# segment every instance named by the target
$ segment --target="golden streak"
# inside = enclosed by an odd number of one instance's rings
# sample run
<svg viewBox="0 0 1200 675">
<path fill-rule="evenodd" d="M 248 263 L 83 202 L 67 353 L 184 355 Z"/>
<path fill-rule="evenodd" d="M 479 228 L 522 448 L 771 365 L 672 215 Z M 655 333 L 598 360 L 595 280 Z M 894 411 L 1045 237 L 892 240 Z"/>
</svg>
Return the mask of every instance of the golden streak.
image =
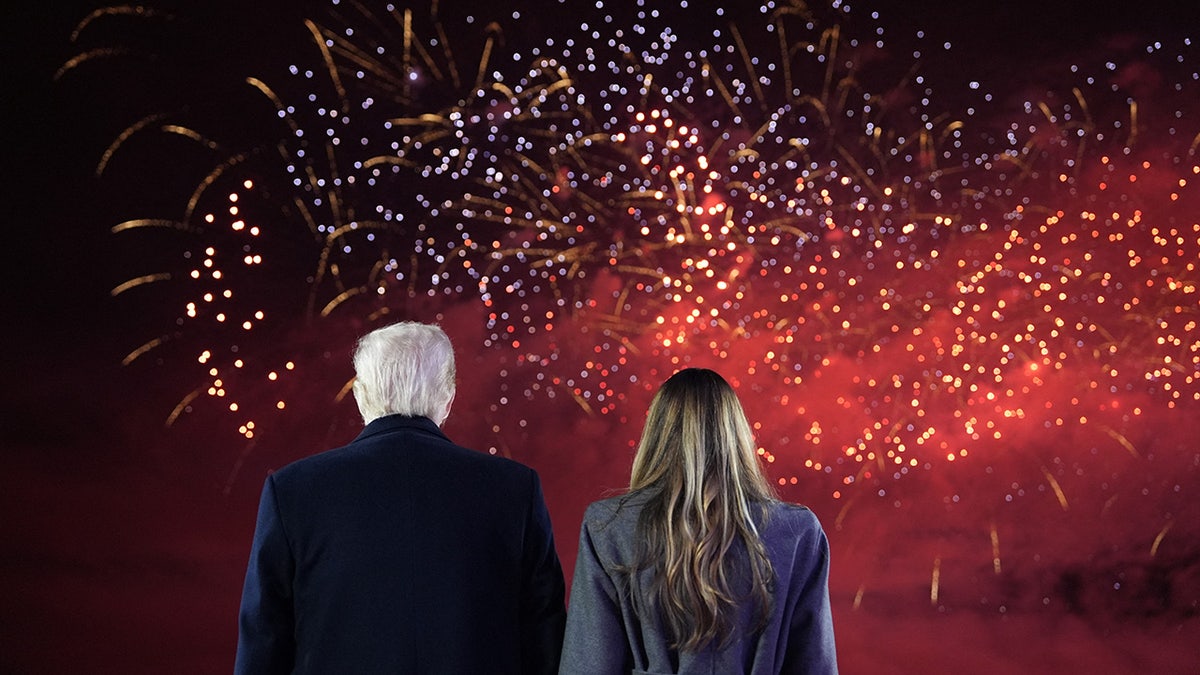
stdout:
<svg viewBox="0 0 1200 675">
<path fill-rule="evenodd" d="M 588 415 L 593 416 L 595 413 L 587 401 L 580 394 L 575 392 L 574 389 L 570 389 L 570 392 L 576 402 Z"/>
<path fill-rule="evenodd" d="M 485 29 L 489 34 L 486 40 L 481 56 L 475 83 L 471 95 L 472 99 L 483 87 L 483 79 L 485 75 L 490 56 L 495 43 L 496 35 L 502 32 L 498 23 L 492 22 Z"/>
<path fill-rule="evenodd" d="M 1091 114 L 1087 101 L 1082 92 L 1078 87 L 1073 87 L 1072 91 L 1080 108 L 1084 112 L 1085 118 L 1085 127 L 1090 129 L 1093 125 Z"/>
<path fill-rule="evenodd" d="M 395 165 L 409 167 L 415 167 L 419 165 L 402 157 L 386 156 L 373 157 L 363 161 L 363 167 L 369 169 L 381 165 Z"/>
<path fill-rule="evenodd" d="M 146 227 L 155 227 L 170 228 L 185 231 L 190 231 L 193 229 L 183 222 L 160 219 L 136 219 L 123 222 L 113 227 L 110 232 L 114 234 L 128 230 Z"/>
<path fill-rule="evenodd" d="M 169 280 L 173 277 L 170 273 L 155 273 L 141 276 L 127 281 L 113 288 L 110 292 L 110 296 L 114 297 L 122 293 L 135 287 L 154 282 Z"/>
<path fill-rule="evenodd" d="M 1059 483 L 1045 466 L 1040 467 L 1044 475 L 1050 484 L 1061 506 L 1064 511 L 1069 510 L 1069 505 L 1064 493 Z"/>
<path fill-rule="evenodd" d="M 224 172 L 234 167 L 246 159 L 246 155 L 237 155 L 227 160 L 207 175 L 197 186 L 189 200 L 183 221 L 189 223 L 199 201 L 206 190 L 222 176 Z"/>
<path fill-rule="evenodd" d="M 435 26 L 438 33 L 439 43 L 443 47 L 443 52 L 454 88 L 457 89 L 461 87 L 461 82 L 456 65 L 456 61 L 454 57 L 450 46 L 450 42 L 443 25 L 438 17 L 436 0 L 434 1 L 432 9 L 432 15 L 435 21 Z M 432 68 L 432 61 L 428 62 Z"/>
<path fill-rule="evenodd" d="M 148 351 L 162 344 L 166 339 L 161 337 L 150 340 L 131 352 L 122 359 L 122 365 L 127 366 Z"/>
<path fill-rule="evenodd" d="M 1140 455 L 1133 444 L 1129 441 L 1127 437 L 1106 425 L 1100 427 L 1104 432 L 1119 443 L 1124 448 L 1135 458 L 1140 458 Z"/>
<path fill-rule="evenodd" d="M 772 19 L 774 25 L 779 39 L 780 55 L 780 60 L 783 70 L 783 78 L 785 85 L 785 90 L 789 99 L 792 95 L 793 86 L 791 74 L 791 57 L 789 50 L 783 22 L 778 15 L 778 9 L 777 14 Z"/>
<path fill-rule="evenodd" d="M 736 25 L 731 23 L 730 27 L 747 71 L 747 76 L 755 92 L 757 100 L 765 107 L 765 97 L 760 85 L 759 78 L 756 72 L 750 55 L 741 34 Z"/>
<path fill-rule="evenodd" d="M 1038 109 L 1041 111 L 1047 122 L 1054 123 L 1055 117 L 1052 111 L 1050 110 L 1048 105 L 1043 101 L 1039 101 L 1037 105 Z"/>
<path fill-rule="evenodd" d="M 363 293 L 365 289 L 359 288 L 352 288 L 341 293 L 324 306 L 320 313 L 320 317 L 327 317 L 336 307 L 355 295 Z"/>
<path fill-rule="evenodd" d="M 216 150 L 220 148 L 219 144 L 211 140 L 192 129 L 177 125 L 164 125 L 161 129 L 165 132 L 180 135 L 195 141 L 203 145 L 211 150 Z"/>
<path fill-rule="evenodd" d="M 411 51 L 414 35 L 412 27 L 412 12 L 411 8 L 406 8 L 404 12 L 403 23 L 403 61 L 405 70 L 405 74 L 412 69 L 411 62 Z M 411 97 L 411 84 L 408 77 L 404 77 L 402 85 L 404 97 L 407 99 Z"/>
<path fill-rule="evenodd" d="M 732 111 L 739 117 L 744 117 L 744 113 L 740 109 L 722 80 L 714 74 L 716 70 L 707 60 L 704 63 L 703 72 L 708 73 L 714 86 L 715 86 L 728 107 Z"/>
<path fill-rule="evenodd" d="M 417 117 L 395 118 L 388 121 L 394 125 L 407 125 L 412 126 L 425 125 L 431 123 L 437 123 L 449 129 L 450 124 L 447 118 L 442 115 L 431 113 L 424 113 Z"/>
<path fill-rule="evenodd" d="M 827 62 L 821 96 L 821 100 L 831 100 L 831 89 L 836 60 L 837 48 L 841 41 L 840 36 L 840 26 L 835 26 L 823 32 L 818 46 L 818 50 L 827 54 Z"/>
<path fill-rule="evenodd" d="M 862 493 L 856 491 L 846 502 L 840 510 L 834 521 L 834 526 L 835 530 L 841 530 L 845 519 L 851 506 L 856 502 Z M 866 465 L 858 471 L 857 479 L 861 480 L 867 469 Z"/>
<path fill-rule="evenodd" d="M 165 422 L 165 427 L 170 427 L 188 406 L 194 400 L 200 395 L 202 388 L 197 388 L 184 397 L 176 406 L 168 416 Z"/>
<path fill-rule="evenodd" d="M 1126 143 L 1127 148 L 1131 148 L 1136 144 L 1138 136 L 1138 105 L 1136 100 L 1130 100 L 1130 135 Z"/>
<path fill-rule="evenodd" d="M 105 57 L 129 54 L 133 53 L 132 50 L 120 48 L 98 48 L 80 54 L 70 59 L 61 66 L 53 76 L 53 80 L 57 81 L 69 71 L 74 68 L 93 59 Z"/>
<path fill-rule="evenodd" d="M 990 534 L 992 546 L 994 573 L 998 575 L 1001 573 L 1001 564 L 999 542 L 998 532 L 995 523 L 991 523 L 990 528 Z"/>
<path fill-rule="evenodd" d="M 343 112 L 347 111 L 348 104 L 346 92 L 341 80 L 329 49 L 326 45 L 326 40 L 321 28 L 312 21 L 306 18 L 305 25 L 312 34 L 317 45 L 321 53 L 331 80 L 343 105 Z"/>
<path fill-rule="evenodd" d="M 440 81 L 445 79 L 442 69 L 426 49 L 413 28 L 413 11 L 407 8 L 402 13 L 390 5 L 387 14 L 401 29 L 402 52 L 399 68 L 394 67 L 391 62 L 383 63 L 373 54 L 358 47 L 354 43 L 327 30 L 323 32 L 332 42 L 338 56 L 344 57 L 380 79 L 386 86 L 387 91 L 394 93 L 397 99 L 406 102 L 410 100 L 413 77 L 419 64 L 424 64 L 434 79 Z M 434 21 L 445 59 L 445 66 L 450 72 L 455 88 L 460 85 L 449 40 L 437 14 L 435 2 L 430 15 Z M 372 23 L 378 23 L 378 19 L 357 1 L 354 6 Z M 430 40 L 433 45 L 440 42 Z"/>
<path fill-rule="evenodd" d="M 861 606 L 863 597 L 865 593 L 865 583 L 859 586 L 855 595 L 852 606 L 853 610 L 858 610 Z"/>
<path fill-rule="evenodd" d="M 1159 531 L 1151 547 L 1150 554 L 1152 557 L 1156 556 L 1159 547 L 1166 534 L 1170 530 L 1174 523 L 1174 521 L 1168 521 L 1166 525 Z"/>
<path fill-rule="evenodd" d="M 326 192 L 333 218 L 335 222 L 339 223 L 343 222 L 343 215 L 341 205 L 340 192 L 336 187 L 340 182 L 340 176 L 337 167 L 337 159 L 334 146 L 326 143 L 325 148 L 327 153 L 330 189 Z"/>
<path fill-rule="evenodd" d="M 123 5 L 104 7 L 94 10 L 77 25 L 70 37 L 70 42 L 76 42 L 84 30 L 93 22 L 101 18 L 111 16 L 129 16 L 147 18 L 165 17 L 172 18 L 170 14 L 139 5 Z"/>
<path fill-rule="evenodd" d="M 310 231 L 314 235 L 318 233 L 318 225 L 309 210 L 306 203 L 298 197 L 293 197 L 293 203 L 304 220 Z"/>
<path fill-rule="evenodd" d="M 355 381 L 355 377 L 351 377 L 338 391 L 334 398 L 334 403 L 340 403 L 352 392 Z"/>
<path fill-rule="evenodd" d="M 256 78 L 250 76 L 244 81 L 257 89 L 275 105 L 277 112 L 283 113 L 283 118 L 288 124 L 293 133 L 299 130 L 300 128 L 291 115 L 287 113 L 286 107 L 281 100 L 267 84 Z M 285 152 L 280 153 L 286 156 Z"/>
<path fill-rule="evenodd" d="M 939 594 L 941 559 L 939 555 L 934 561 L 931 577 L 931 586 L 930 595 L 931 605 L 937 605 Z"/>
<path fill-rule="evenodd" d="M 327 60 L 327 64 L 337 64 L 338 69 L 344 73 L 355 73 L 354 77 L 359 77 L 357 70 L 378 77 L 382 90 L 406 98 L 406 73 L 396 72 L 377 58 L 375 53 L 367 51 L 329 29 L 320 26 L 321 34 L 325 37 L 331 59 Z M 378 23 L 377 18 L 360 3 L 354 2 L 353 7 L 372 23 Z M 394 7 L 389 14 L 395 21 L 400 21 Z M 350 62 L 349 67 L 343 60 Z"/>
<path fill-rule="evenodd" d="M 103 153 L 95 171 L 95 176 L 101 176 L 103 173 L 115 152 L 121 147 L 128 138 L 150 125 L 158 122 L 166 116 L 162 114 L 153 114 L 145 117 L 122 131 Z"/>
</svg>

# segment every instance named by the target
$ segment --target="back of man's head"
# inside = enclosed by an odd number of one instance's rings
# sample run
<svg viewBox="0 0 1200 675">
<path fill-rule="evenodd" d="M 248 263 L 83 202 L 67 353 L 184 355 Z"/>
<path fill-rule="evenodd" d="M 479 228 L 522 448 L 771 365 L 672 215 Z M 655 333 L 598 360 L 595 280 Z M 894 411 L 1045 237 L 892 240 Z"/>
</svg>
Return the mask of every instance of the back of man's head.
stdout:
<svg viewBox="0 0 1200 675">
<path fill-rule="evenodd" d="M 356 379 L 352 390 L 365 423 L 386 415 L 395 414 L 427 417 L 440 425 L 448 414 L 455 392 L 455 367 L 453 351 L 449 338 L 439 327 L 415 322 L 401 322 L 374 330 L 360 339 L 353 357 Z"/>
</svg>

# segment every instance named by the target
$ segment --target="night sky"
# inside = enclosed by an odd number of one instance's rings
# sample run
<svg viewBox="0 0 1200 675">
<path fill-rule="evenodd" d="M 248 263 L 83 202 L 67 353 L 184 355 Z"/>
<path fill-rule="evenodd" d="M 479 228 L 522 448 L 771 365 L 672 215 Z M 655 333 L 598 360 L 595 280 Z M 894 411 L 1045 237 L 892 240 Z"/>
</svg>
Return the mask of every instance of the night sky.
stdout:
<svg viewBox="0 0 1200 675">
<path fill-rule="evenodd" d="M 0 672 L 225 672 L 232 666 L 239 595 L 261 481 L 272 468 L 353 439 L 361 425 L 345 387 L 353 339 L 370 328 L 399 318 L 440 322 L 456 344 L 461 382 L 447 432 L 458 443 L 521 460 L 540 471 L 568 580 L 584 506 L 623 487 L 648 397 L 676 367 L 711 366 L 734 382 L 757 432 L 767 472 L 783 498 L 809 505 L 827 528 L 833 552 L 831 587 L 842 672 L 1190 672 L 1200 631 L 1200 378 L 1200 228 L 1198 51 L 1194 12 L 1166 2 L 921 3 L 857 4 L 779 20 L 797 45 L 840 23 L 838 37 L 781 59 L 777 35 L 752 2 L 717 16 L 708 3 L 646 16 L 635 2 L 547 9 L 473 2 L 412 5 L 413 41 L 404 52 L 403 17 L 328 11 L 327 3 L 152 4 L 150 14 L 111 13 L 72 33 L 96 5 L 74 1 L 5 12 L 6 200 L 4 414 L 0 420 Z M 315 47 L 305 17 L 330 30 L 330 62 Z M 493 60 L 472 95 L 482 51 Z M 625 61 L 607 40 L 634 45 Z M 109 154 L 124 129 L 145 121 Z"/>
</svg>

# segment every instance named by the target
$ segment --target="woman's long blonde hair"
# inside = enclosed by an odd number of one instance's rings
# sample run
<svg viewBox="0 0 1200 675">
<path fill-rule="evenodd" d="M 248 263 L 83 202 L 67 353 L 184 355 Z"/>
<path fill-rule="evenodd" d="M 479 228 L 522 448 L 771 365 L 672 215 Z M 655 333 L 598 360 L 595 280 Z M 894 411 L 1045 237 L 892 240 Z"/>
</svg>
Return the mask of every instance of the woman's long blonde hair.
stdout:
<svg viewBox="0 0 1200 675">
<path fill-rule="evenodd" d="M 712 370 L 687 368 L 675 374 L 664 383 L 653 399 L 632 469 L 630 491 L 653 489 L 641 513 L 637 528 L 640 554 L 634 570 L 652 569 L 649 597 L 661 615 L 677 649 L 691 652 L 731 637 L 740 598 L 735 595 L 734 582 L 744 571 L 738 555 L 729 555 L 739 539 L 748 553 L 751 594 L 760 626 L 770 611 L 773 571 L 753 518 L 775 497 L 760 468 L 751 430 L 732 386 Z"/>
</svg>

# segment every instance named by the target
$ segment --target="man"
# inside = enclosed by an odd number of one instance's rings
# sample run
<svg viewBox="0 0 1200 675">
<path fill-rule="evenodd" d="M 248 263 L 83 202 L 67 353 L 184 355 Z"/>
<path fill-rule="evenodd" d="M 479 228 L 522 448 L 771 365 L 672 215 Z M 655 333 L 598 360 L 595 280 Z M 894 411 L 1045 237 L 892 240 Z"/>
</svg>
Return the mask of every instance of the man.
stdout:
<svg viewBox="0 0 1200 675">
<path fill-rule="evenodd" d="M 354 355 L 354 395 L 367 426 L 351 444 L 292 463 L 268 477 L 263 490 L 240 611 L 236 673 L 556 673 L 565 619 L 563 578 L 537 473 L 521 464 L 456 446 L 438 429 L 450 410 L 455 391 L 454 359 L 450 340 L 437 326 L 406 322 L 375 330 L 361 339 Z"/>
</svg>

